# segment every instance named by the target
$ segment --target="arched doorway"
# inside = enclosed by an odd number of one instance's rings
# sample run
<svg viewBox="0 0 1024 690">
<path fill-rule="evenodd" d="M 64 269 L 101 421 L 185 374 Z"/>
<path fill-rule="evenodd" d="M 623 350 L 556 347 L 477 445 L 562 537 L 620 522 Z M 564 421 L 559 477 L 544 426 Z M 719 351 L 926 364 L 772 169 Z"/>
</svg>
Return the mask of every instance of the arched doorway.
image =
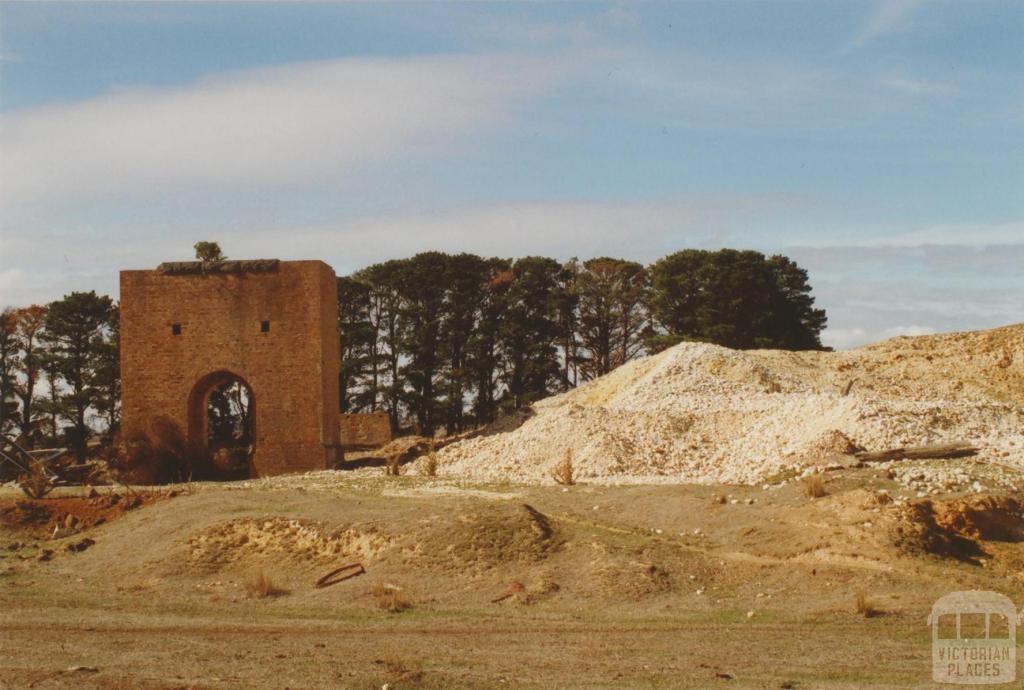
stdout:
<svg viewBox="0 0 1024 690">
<path fill-rule="evenodd" d="M 255 424 L 255 399 L 251 387 L 242 377 L 227 371 L 218 371 L 204 377 L 193 387 L 189 403 L 189 440 L 193 453 L 205 460 L 202 464 L 210 469 L 215 478 L 236 479 L 252 476 L 252 459 L 256 441 Z"/>
</svg>

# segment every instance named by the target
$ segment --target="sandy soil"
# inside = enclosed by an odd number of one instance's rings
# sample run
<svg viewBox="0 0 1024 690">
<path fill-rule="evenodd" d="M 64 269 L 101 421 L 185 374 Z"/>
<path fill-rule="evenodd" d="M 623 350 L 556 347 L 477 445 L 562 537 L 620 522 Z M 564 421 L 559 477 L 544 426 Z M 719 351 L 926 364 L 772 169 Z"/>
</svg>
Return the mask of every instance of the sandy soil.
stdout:
<svg viewBox="0 0 1024 690">
<path fill-rule="evenodd" d="M 863 688 L 930 688 L 930 635 L 925 621 L 932 601 L 954 589 L 993 589 L 1024 605 L 1024 523 L 1016 497 L 1004 493 L 941 495 L 895 504 L 885 497 L 903 488 L 875 468 L 829 471 L 823 498 L 809 499 L 800 480 L 765 489 L 738 485 L 611 486 L 581 484 L 569 487 L 463 483 L 437 478 L 334 473 L 332 481 L 304 482 L 298 478 L 219 485 L 205 484 L 154 491 L 129 509 L 113 508 L 106 488 L 91 499 L 80 489 L 30 504 L 12 489 L 0 489 L 0 688 Z M 348 561 L 364 564 L 367 573 L 324 589 L 315 588 L 316 579 Z M 853 610 L 857 589 L 862 589 L 878 613 L 869 617 Z M 398 613 L 379 608 L 384 588 L 408 606 Z M 252 588 L 261 572 L 279 592 L 263 598 Z"/>
</svg>

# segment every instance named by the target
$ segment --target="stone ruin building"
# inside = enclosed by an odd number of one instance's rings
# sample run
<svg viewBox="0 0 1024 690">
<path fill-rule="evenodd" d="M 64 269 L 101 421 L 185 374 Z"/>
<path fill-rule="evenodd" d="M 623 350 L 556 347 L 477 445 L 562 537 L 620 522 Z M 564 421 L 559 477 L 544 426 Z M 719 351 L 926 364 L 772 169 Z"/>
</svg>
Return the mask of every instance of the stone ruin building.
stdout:
<svg viewBox="0 0 1024 690">
<path fill-rule="evenodd" d="M 336 279 L 333 269 L 322 261 L 241 261 L 164 263 L 154 270 L 127 270 L 120 273 L 121 335 L 122 427 L 125 438 L 153 433 L 154 421 L 177 427 L 193 455 L 209 455 L 208 405 L 212 392 L 228 382 L 238 382 L 247 390 L 251 430 L 250 476 L 262 476 L 330 468 L 342 458 L 339 443 L 339 381 L 340 355 L 337 322 L 338 309 Z"/>
</svg>

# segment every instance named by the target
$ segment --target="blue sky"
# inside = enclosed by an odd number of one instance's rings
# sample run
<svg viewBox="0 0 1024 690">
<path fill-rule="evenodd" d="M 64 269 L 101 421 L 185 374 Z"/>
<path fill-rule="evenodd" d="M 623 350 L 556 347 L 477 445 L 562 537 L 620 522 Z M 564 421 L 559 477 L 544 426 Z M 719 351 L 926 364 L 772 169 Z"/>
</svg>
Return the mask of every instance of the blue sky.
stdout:
<svg viewBox="0 0 1024 690">
<path fill-rule="evenodd" d="M 809 269 L 819 303 L 831 316 L 825 342 L 842 348 L 897 334 L 984 328 L 1024 319 L 1024 3 L 995 1 L 530 3 L 0 4 L 0 305 L 46 301 L 78 288 L 117 294 L 117 270 L 190 257 L 194 241 L 215 238 L 231 257 L 324 258 L 342 275 L 372 262 L 434 248 L 496 255 L 619 256 L 648 261 L 680 248 L 732 246 L 787 253 Z"/>
</svg>

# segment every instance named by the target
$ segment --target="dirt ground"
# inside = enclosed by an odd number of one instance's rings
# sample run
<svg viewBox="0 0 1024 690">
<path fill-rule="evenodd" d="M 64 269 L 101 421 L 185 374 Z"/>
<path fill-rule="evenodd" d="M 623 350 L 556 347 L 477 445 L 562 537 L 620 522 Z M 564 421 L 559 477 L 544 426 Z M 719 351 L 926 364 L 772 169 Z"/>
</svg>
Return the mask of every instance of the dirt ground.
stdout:
<svg viewBox="0 0 1024 690">
<path fill-rule="evenodd" d="M 1024 605 L 1024 522 L 1018 497 L 1002 494 L 931 496 L 898 504 L 891 500 L 902 488 L 870 467 L 828 472 L 823 497 L 810 499 L 799 480 L 768 489 L 745 486 L 531 486 L 461 483 L 440 478 L 339 475 L 335 483 L 305 487 L 299 481 L 190 485 L 112 499 L 115 489 L 62 489 L 53 497 L 29 503 L 13 488 L 0 490 L 0 688 L 864 688 L 929 688 L 931 643 L 927 615 L 935 599 L 953 590 L 993 589 Z M 367 572 L 323 589 L 314 585 L 327 572 L 353 561 Z M 863 591 L 869 611 L 855 611 L 856 591 Z"/>
</svg>

